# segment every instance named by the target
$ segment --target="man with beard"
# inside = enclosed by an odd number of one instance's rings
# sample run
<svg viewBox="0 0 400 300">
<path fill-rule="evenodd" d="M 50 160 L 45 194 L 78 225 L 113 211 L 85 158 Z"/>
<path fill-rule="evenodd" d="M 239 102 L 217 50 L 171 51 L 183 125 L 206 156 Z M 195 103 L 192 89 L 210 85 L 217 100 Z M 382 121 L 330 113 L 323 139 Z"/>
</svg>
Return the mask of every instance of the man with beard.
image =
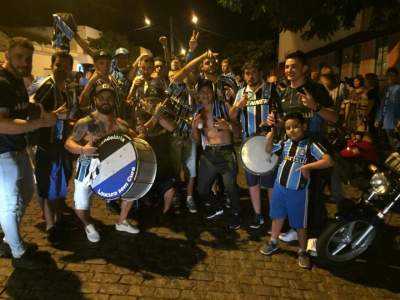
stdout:
<svg viewBox="0 0 400 300">
<path fill-rule="evenodd" d="M 26 148 L 26 133 L 42 127 L 53 127 L 57 119 L 55 112 L 47 113 L 38 105 L 30 104 L 25 86 L 22 78 L 31 74 L 32 64 L 32 57 L 34 48 L 31 42 L 24 38 L 19 37 L 10 39 L 8 48 L 5 54 L 6 62 L 0 70 L 0 223 L 5 236 L 0 248 L 0 257 L 12 256 L 12 263 L 14 267 L 32 269 L 40 267 L 33 255 L 38 246 L 28 245 L 22 241 L 19 231 L 19 225 L 27 205 L 33 194 L 33 174 Z"/>
<path fill-rule="evenodd" d="M 115 117 L 114 111 L 116 98 L 116 92 L 109 84 L 104 83 L 96 87 L 95 91 L 94 102 L 96 110 L 88 116 L 79 120 L 75 125 L 72 134 L 68 138 L 65 144 L 66 149 L 72 153 L 80 155 L 77 164 L 77 172 L 75 180 L 75 190 L 74 194 L 75 210 L 77 216 L 83 223 L 87 237 L 89 241 L 95 243 L 100 241 L 100 237 L 94 226 L 89 212 L 92 192 L 91 188 L 84 183 L 84 179 L 88 174 L 91 163 L 92 157 L 97 154 L 97 148 L 93 146 L 95 142 L 112 133 L 118 131 L 126 132 L 132 135 L 137 135 L 131 130 L 130 130 L 127 123 L 121 119 Z M 121 206 L 121 210 L 117 224 L 115 226 L 117 231 L 122 231 L 134 234 L 139 233 L 139 229 L 132 225 L 127 221 L 127 217 L 134 201 L 127 201 L 122 199 Z"/>
<path fill-rule="evenodd" d="M 122 95 L 122 93 L 117 81 L 115 79 L 111 74 L 111 55 L 104 51 L 100 49 L 93 57 L 94 67 L 95 71 L 91 77 L 89 81 L 82 92 L 80 96 L 80 107 L 87 107 L 92 105 L 91 100 L 95 91 L 96 86 L 105 83 L 109 84 L 116 92 L 116 102 L 114 106 L 115 111 L 117 116 L 123 116 L 123 99 L 125 99 Z"/>
<path fill-rule="evenodd" d="M 240 120 L 242 131 L 242 138 L 243 142 L 250 137 L 261 133 L 263 129 L 262 126 L 267 120 L 268 115 L 271 110 L 270 103 L 271 101 L 275 103 L 277 108 L 279 102 L 279 98 L 274 85 L 265 83 L 262 79 L 260 67 L 256 62 L 248 62 L 243 66 L 244 78 L 247 85 L 238 91 L 235 102 L 230 111 L 230 116 L 231 120 L 237 120 L 240 113 Z M 261 213 L 261 199 L 260 201 L 261 186 L 268 188 L 268 199 L 271 199 L 272 192 L 275 176 L 273 172 L 262 176 L 254 175 L 246 170 L 245 173 L 247 182 L 249 189 L 250 197 L 255 214 L 253 223 L 249 226 L 254 229 L 258 229 L 264 223 L 264 219 Z"/>
<path fill-rule="evenodd" d="M 227 76 L 219 76 L 217 72 L 218 64 L 215 55 L 208 55 L 202 60 L 200 68 L 204 78 L 212 81 L 214 86 L 214 91 L 218 99 L 225 101 L 231 104 L 234 102 L 237 89 L 236 83 L 233 77 Z"/>
<path fill-rule="evenodd" d="M 66 82 L 72 70 L 73 64 L 73 59 L 71 55 L 65 52 L 57 52 L 52 55 L 51 62 L 52 75 L 45 79 L 32 97 L 35 102 L 41 104 L 45 111 L 55 111 L 58 117 L 56 126 L 49 128 L 42 128 L 35 132 L 33 140 L 37 145 L 35 170 L 36 174 L 38 195 L 43 201 L 43 208 L 46 221 L 46 230 L 48 234 L 48 239 L 50 243 L 55 244 L 59 242 L 59 232 L 57 224 L 60 220 L 62 210 L 67 193 L 68 185 L 72 169 L 72 162 L 69 154 L 64 147 L 65 140 L 69 130 L 69 111 L 73 102 L 71 93 L 67 90 Z"/>
<path fill-rule="evenodd" d="M 122 94 L 124 95 L 124 98 L 126 98 L 129 92 L 133 77 L 135 76 L 136 69 L 130 65 L 130 53 L 128 49 L 124 48 L 119 48 L 115 51 L 114 58 L 114 63 L 112 67 L 112 71 L 111 73 L 112 77 L 116 80 L 118 84 Z"/>
</svg>

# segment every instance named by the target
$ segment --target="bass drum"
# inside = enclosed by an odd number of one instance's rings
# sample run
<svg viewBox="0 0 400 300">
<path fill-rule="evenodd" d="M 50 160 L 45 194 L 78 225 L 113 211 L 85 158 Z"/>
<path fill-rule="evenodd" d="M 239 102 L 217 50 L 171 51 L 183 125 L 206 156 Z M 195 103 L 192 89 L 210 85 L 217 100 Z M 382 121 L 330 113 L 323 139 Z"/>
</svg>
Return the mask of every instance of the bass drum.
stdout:
<svg viewBox="0 0 400 300">
<path fill-rule="evenodd" d="M 146 141 L 136 138 L 133 139 L 126 134 L 114 133 L 105 137 L 96 144 L 98 151 L 100 163 L 97 174 L 91 183 L 92 190 L 102 198 L 106 200 L 115 200 L 121 198 L 133 201 L 141 198 L 150 190 L 155 180 L 157 169 L 156 157 L 152 148 Z"/>
<path fill-rule="evenodd" d="M 263 175 L 272 172 L 275 168 L 278 162 L 279 158 L 276 154 L 270 154 L 265 151 L 266 144 L 266 140 L 265 136 L 256 135 L 247 139 L 242 145 L 240 152 L 240 157 L 243 164 L 246 170 L 251 173 L 255 175 Z"/>
</svg>

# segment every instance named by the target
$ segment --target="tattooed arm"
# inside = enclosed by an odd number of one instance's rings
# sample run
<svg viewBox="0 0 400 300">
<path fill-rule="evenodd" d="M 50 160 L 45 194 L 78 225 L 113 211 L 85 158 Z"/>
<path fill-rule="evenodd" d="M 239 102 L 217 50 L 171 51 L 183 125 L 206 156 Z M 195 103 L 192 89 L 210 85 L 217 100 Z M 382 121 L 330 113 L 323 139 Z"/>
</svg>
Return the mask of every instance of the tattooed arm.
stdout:
<svg viewBox="0 0 400 300">
<path fill-rule="evenodd" d="M 116 118 L 118 119 L 116 120 L 119 128 L 122 132 L 126 133 L 133 138 L 136 137 L 137 137 L 138 134 L 133 130 L 131 129 L 126 121 L 120 118 Z"/>
<path fill-rule="evenodd" d="M 93 155 L 97 152 L 97 148 L 92 146 L 92 142 L 90 141 L 85 144 L 84 138 L 88 132 L 88 127 L 89 122 L 88 118 L 84 118 L 79 120 L 75 125 L 72 133 L 67 139 L 65 143 L 65 148 L 70 152 L 74 154 Z"/>
</svg>

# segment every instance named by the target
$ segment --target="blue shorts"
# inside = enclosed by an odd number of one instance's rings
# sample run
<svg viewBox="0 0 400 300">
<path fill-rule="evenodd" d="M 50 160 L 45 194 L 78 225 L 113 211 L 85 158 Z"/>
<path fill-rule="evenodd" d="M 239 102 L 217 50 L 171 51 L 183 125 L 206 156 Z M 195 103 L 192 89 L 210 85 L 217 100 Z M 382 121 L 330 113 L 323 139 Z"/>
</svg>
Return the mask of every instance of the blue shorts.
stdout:
<svg viewBox="0 0 400 300">
<path fill-rule="evenodd" d="M 271 202 L 270 207 L 270 215 L 271 219 L 285 219 L 287 216 L 289 223 L 290 227 L 297 229 L 307 228 L 307 217 L 308 195 L 308 189 L 294 190 L 289 189 L 276 182 L 274 183 Z"/>
<path fill-rule="evenodd" d="M 276 168 L 275 170 L 265 175 L 255 175 L 245 170 L 245 174 L 248 187 L 252 187 L 258 185 L 263 186 L 261 187 L 271 188 L 274 186 L 274 182 L 276 177 Z"/>
<path fill-rule="evenodd" d="M 54 200 L 62 198 L 66 198 L 68 190 L 68 183 L 71 176 L 71 171 L 72 167 L 71 162 L 65 150 L 61 150 L 58 152 L 52 153 L 47 151 L 43 151 L 39 147 L 36 153 L 36 168 L 35 173 L 37 181 L 37 188 L 39 197 L 50 200 Z"/>
</svg>

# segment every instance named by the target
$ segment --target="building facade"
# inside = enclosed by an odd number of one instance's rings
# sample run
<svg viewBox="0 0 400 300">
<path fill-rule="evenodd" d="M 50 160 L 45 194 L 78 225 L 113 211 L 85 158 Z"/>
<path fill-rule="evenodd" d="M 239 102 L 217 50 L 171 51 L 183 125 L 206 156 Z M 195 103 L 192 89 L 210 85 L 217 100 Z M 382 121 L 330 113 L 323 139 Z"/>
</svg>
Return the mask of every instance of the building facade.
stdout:
<svg viewBox="0 0 400 300">
<path fill-rule="evenodd" d="M 357 16 L 354 27 L 348 30 L 340 30 L 327 40 L 322 40 L 315 38 L 308 40 L 301 39 L 301 32 L 297 33 L 288 31 L 280 33 L 279 40 L 279 50 L 278 55 L 280 63 L 284 62 L 284 57 L 289 53 L 298 50 L 302 50 L 307 54 L 312 71 L 318 71 L 324 65 L 335 66 L 342 80 L 346 77 L 353 77 L 359 74 L 364 75 L 367 73 L 375 73 L 382 77 L 388 67 L 399 66 L 400 58 L 400 28 L 394 28 L 382 30 L 370 30 L 369 25 L 370 17 L 367 11 L 363 11 Z"/>
</svg>

